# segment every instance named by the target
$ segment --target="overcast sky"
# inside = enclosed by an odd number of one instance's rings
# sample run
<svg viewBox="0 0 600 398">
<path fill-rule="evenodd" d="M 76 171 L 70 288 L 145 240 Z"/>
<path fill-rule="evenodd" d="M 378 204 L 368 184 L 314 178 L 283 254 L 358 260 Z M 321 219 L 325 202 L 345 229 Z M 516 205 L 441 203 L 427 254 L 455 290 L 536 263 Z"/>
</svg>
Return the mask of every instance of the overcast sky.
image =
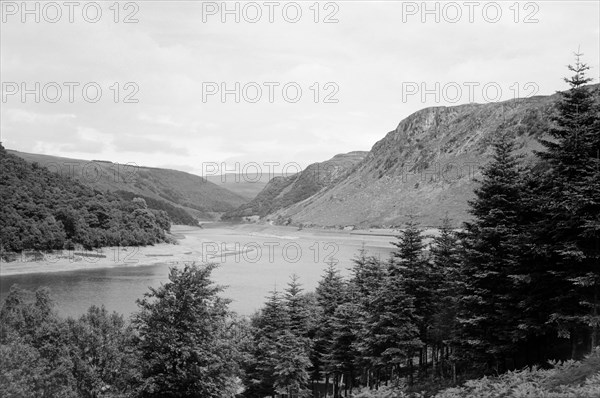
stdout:
<svg viewBox="0 0 600 398">
<path fill-rule="evenodd" d="M 239 23 L 233 14 L 223 14 L 222 2 L 133 2 L 116 10 L 112 2 L 101 2 L 102 14 L 97 18 L 94 6 L 82 2 L 72 10 L 58 2 L 59 7 L 39 5 L 39 24 L 35 14 L 23 14 L 20 2 L 2 2 L 1 75 L 3 92 L 0 128 L 4 147 L 21 151 L 178 169 L 201 174 L 203 162 L 233 163 L 296 162 L 303 167 L 345 151 L 367 150 L 409 114 L 424 107 L 490 101 L 534 94 L 545 95 L 567 88 L 561 77 L 569 74 L 565 66 L 573 61 L 573 52 L 580 48 L 596 82 L 599 74 L 600 14 L 599 1 L 505 2 L 428 2 L 430 14 L 424 14 L 422 2 L 376 1 L 322 2 L 315 8 L 311 2 L 300 2 L 301 17 L 294 4 L 237 3 Z M 39 104 L 34 93 L 21 96 L 23 87 L 36 92 L 35 83 L 39 81 Z M 218 91 L 224 87 L 232 91 L 223 99 Z M 239 82 L 239 103 L 235 103 L 235 83 Z M 97 103 L 95 87 L 103 89 Z M 424 98 L 420 95 L 423 88 L 431 90 Z M 122 23 L 127 16 L 138 23 Z M 73 91 L 72 103 L 69 98 L 69 83 Z M 230 1 L 228 8 L 235 11 L 236 4 Z M 257 99 L 257 86 L 263 94 Z"/>
</svg>

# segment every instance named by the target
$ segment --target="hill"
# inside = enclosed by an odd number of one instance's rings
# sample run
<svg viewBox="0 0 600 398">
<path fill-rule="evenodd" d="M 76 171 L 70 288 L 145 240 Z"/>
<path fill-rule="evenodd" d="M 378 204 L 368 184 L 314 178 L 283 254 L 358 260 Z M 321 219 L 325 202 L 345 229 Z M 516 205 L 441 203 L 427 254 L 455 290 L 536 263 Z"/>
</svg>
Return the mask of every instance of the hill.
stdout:
<svg viewBox="0 0 600 398">
<path fill-rule="evenodd" d="M 467 201 L 471 199 L 480 167 L 487 163 L 490 157 L 490 144 L 497 135 L 507 133 L 514 135 L 520 152 L 525 153 L 525 161 L 533 161 L 532 151 L 540 148 L 538 140 L 549 125 L 557 95 L 540 96 L 497 103 L 471 104 L 449 107 L 433 107 L 418 111 L 401 121 L 396 128 L 375 144 L 369 153 L 345 175 L 301 201 L 289 201 L 273 208 L 247 208 L 245 215 L 257 214 L 268 220 L 290 220 L 294 224 L 339 227 L 350 225 L 365 227 L 391 227 L 403 224 L 408 214 L 415 214 L 424 225 L 436 226 L 446 213 L 457 225 L 468 218 Z M 270 194 L 278 188 L 268 186 L 257 198 Z M 290 181 L 276 181 L 280 188 L 285 188 Z M 598 91 L 598 84 L 589 88 Z"/>
<path fill-rule="evenodd" d="M 215 184 L 239 195 L 249 201 L 255 198 L 265 187 L 269 181 L 269 175 L 268 171 L 263 173 L 254 173 L 242 174 L 228 173 L 221 175 L 206 176 L 205 178 L 210 182 Z"/>
<path fill-rule="evenodd" d="M 227 219 L 237 219 L 250 216 L 257 216 L 264 217 L 279 210 L 296 204 L 316 194 L 342 177 L 366 156 L 367 152 L 356 151 L 345 154 L 339 154 L 324 162 L 311 164 L 302 172 L 287 176 L 279 176 L 272 178 L 262 191 L 251 201 L 232 211 L 227 212 L 222 218 Z"/>
<path fill-rule="evenodd" d="M 36 163 L 50 170 L 72 178 L 102 192 L 111 191 L 128 199 L 132 194 L 144 198 L 150 207 L 167 211 L 175 222 L 179 221 L 188 224 L 197 224 L 190 216 L 197 219 L 214 219 L 224 212 L 235 208 L 246 202 L 245 198 L 226 189 L 218 186 L 196 175 L 174 170 L 119 164 L 101 160 L 90 161 L 38 154 L 33 154 L 15 151 L 7 151 L 31 163 Z M 181 210 L 189 215 L 187 218 Z"/>
<path fill-rule="evenodd" d="M 70 249 L 80 245 L 87 249 L 105 246 L 149 245 L 168 240 L 166 233 L 170 230 L 170 219 L 164 211 L 148 209 L 143 200 L 126 201 L 111 193 L 97 191 L 77 181 L 52 172 L 35 164 L 28 163 L 22 159 L 9 153 L 0 144 L 0 235 L 0 251 L 3 258 L 7 252 L 18 252 L 29 249 L 38 250 Z"/>
</svg>

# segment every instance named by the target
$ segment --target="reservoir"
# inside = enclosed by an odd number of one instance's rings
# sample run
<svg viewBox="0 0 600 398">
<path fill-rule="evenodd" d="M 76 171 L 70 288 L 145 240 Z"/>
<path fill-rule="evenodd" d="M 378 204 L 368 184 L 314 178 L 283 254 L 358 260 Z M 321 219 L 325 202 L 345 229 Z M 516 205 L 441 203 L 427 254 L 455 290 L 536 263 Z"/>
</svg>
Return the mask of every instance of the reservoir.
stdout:
<svg viewBox="0 0 600 398">
<path fill-rule="evenodd" d="M 127 263 L 103 268 L 89 266 L 55 272 L 43 272 L 44 265 L 41 261 L 34 272 L 18 274 L 0 273 L 0 300 L 4 301 L 11 285 L 16 284 L 28 290 L 34 290 L 42 286 L 49 287 L 58 311 L 61 316 L 80 316 L 92 305 L 103 305 L 110 311 L 116 311 L 127 316 L 137 310 L 136 299 L 141 298 L 151 287 L 155 288 L 168 281 L 169 268 L 183 266 L 176 253 L 186 253 L 186 260 L 192 259 L 198 263 L 215 262 L 221 265 L 212 273 L 212 278 L 217 284 L 227 286 L 222 295 L 233 300 L 229 308 L 243 315 L 249 315 L 262 306 L 270 290 L 284 290 L 292 273 L 298 274 L 306 292 L 314 290 L 327 264 L 333 262 L 344 276 L 348 276 L 354 258 L 362 247 L 371 255 L 387 259 L 394 247 L 390 242 L 397 240 L 392 236 L 334 230 L 300 230 L 296 228 L 272 226 L 215 224 L 200 228 L 174 226 L 172 231 L 180 237 L 179 245 L 171 245 L 165 250 L 172 250 L 175 254 L 141 254 L 137 256 L 130 254 Z"/>
</svg>

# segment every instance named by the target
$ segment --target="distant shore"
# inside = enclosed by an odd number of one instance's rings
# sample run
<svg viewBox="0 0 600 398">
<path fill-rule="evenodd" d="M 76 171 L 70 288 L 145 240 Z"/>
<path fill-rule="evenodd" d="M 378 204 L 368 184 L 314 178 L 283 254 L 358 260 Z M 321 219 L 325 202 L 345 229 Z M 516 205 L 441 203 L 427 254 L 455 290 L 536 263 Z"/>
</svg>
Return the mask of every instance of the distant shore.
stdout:
<svg viewBox="0 0 600 398">
<path fill-rule="evenodd" d="M 299 237 L 310 237 L 316 240 L 325 239 L 330 236 L 353 238 L 366 237 L 378 238 L 383 241 L 392 240 L 398 232 L 394 229 L 355 229 L 351 230 L 325 229 L 314 227 L 303 228 L 256 223 L 236 224 L 214 222 L 216 223 L 204 223 L 199 227 L 180 225 L 174 225 L 171 229 L 171 236 L 177 240 L 177 244 L 162 243 L 151 246 L 129 247 L 109 247 L 88 251 L 75 250 L 50 253 L 40 253 L 28 252 L 18 256 L 17 260 L 8 262 L 0 261 L 0 277 L 39 273 L 74 271 L 88 269 L 110 268 L 160 264 L 175 265 L 194 262 L 215 261 L 231 256 L 243 254 L 234 244 L 210 244 L 210 250 L 203 256 L 202 249 L 206 242 L 212 242 L 210 231 L 213 227 L 219 229 L 225 227 L 240 234 L 262 238 L 269 237 L 293 241 Z M 245 247 L 240 250 L 253 250 Z"/>
<path fill-rule="evenodd" d="M 17 261 L 6 262 L 0 260 L 0 277 L 15 275 L 38 273 L 73 271 L 85 269 L 124 267 L 132 267 L 140 265 L 150 265 L 159 263 L 176 264 L 197 261 L 202 257 L 195 239 L 188 239 L 187 233 L 201 229 L 197 227 L 174 225 L 171 230 L 173 237 L 177 240 L 177 244 L 162 243 L 151 246 L 121 247 L 108 247 L 87 251 L 80 250 L 45 253 L 35 256 L 30 253 L 19 255 Z"/>
</svg>

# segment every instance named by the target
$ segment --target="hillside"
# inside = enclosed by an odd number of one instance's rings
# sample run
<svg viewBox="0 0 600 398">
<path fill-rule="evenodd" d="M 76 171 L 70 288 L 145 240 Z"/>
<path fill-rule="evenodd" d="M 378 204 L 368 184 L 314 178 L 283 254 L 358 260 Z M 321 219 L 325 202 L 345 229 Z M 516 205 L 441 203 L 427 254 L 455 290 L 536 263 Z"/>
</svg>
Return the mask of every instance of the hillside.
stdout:
<svg viewBox="0 0 600 398">
<path fill-rule="evenodd" d="M 226 213 L 223 217 L 225 220 L 257 215 L 262 217 L 300 202 L 316 194 L 323 189 L 331 185 L 336 181 L 341 178 L 366 156 L 367 152 L 356 151 L 345 154 L 339 154 L 324 162 L 310 164 L 303 172 L 287 176 L 279 176 L 272 178 L 262 191 L 251 201 L 232 211 Z"/>
<path fill-rule="evenodd" d="M 255 198 L 265 187 L 269 181 L 269 172 L 265 172 L 260 174 L 256 173 L 242 174 L 228 173 L 221 175 L 205 176 L 206 180 L 241 196 L 249 201 Z"/>
<path fill-rule="evenodd" d="M 29 249 L 38 250 L 70 249 L 80 245 L 87 249 L 105 246 L 149 245 L 169 240 L 166 234 L 170 229 L 171 222 L 165 211 L 148 209 L 142 200 L 124 200 L 111 193 L 98 191 L 71 179 L 49 171 L 35 164 L 29 164 L 22 159 L 9 153 L 0 144 L 0 237 L 0 251 L 3 258 L 7 252 L 18 252 Z"/>
<path fill-rule="evenodd" d="M 178 209 L 182 209 L 188 214 L 199 219 L 213 219 L 221 213 L 235 208 L 248 201 L 245 198 L 226 189 L 218 186 L 198 176 L 180 171 L 131 165 L 121 165 L 110 162 L 97 160 L 89 161 L 37 154 L 33 154 L 9 150 L 9 152 L 31 163 L 36 162 L 52 171 L 71 177 L 97 190 L 114 192 L 129 199 L 129 193 L 142 197 L 147 201 L 149 206 L 167 211 L 175 219 L 187 220 Z M 183 223 L 190 224 L 189 220 Z"/>
<path fill-rule="evenodd" d="M 341 226 L 354 225 L 363 227 L 400 226 L 406 219 L 406 214 L 416 214 L 423 225 L 438 225 L 440 219 L 447 213 L 457 225 L 468 218 L 467 202 L 472 196 L 479 168 L 489 160 L 491 141 L 499 134 L 509 132 L 515 136 L 519 151 L 526 155 L 526 162 L 533 159 L 531 151 L 541 148 L 537 139 L 545 133 L 557 94 L 550 96 L 539 96 L 499 103 L 469 104 L 451 107 L 434 107 L 421 110 L 402 120 L 396 128 L 375 144 L 369 153 L 347 174 L 303 201 L 276 207 L 266 214 L 265 209 L 251 210 L 272 221 L 291 219 L 293 224 L 325 226 Z M 598 84 L 591 88 L 598 91 Z"/>
</svg>

